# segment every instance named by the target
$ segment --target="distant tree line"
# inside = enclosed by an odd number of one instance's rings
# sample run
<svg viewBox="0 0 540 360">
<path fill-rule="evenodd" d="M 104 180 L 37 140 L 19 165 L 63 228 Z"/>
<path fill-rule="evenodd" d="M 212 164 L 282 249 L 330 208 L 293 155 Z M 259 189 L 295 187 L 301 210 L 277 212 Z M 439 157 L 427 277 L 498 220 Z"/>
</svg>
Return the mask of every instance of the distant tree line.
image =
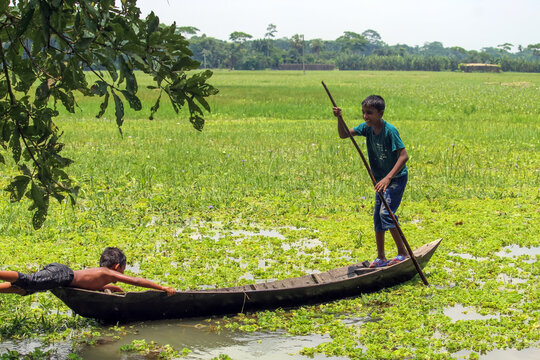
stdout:
<svg viewBox="0 0 540 360">
<path fill-rule="evenodd" d="M 262 39 L 254 39 L 252 35 L 238 31 L 231 33 L 228 42 L 204 35 L 197 35 L 199 29 L 192 27 L 182 27 L 177 30 L 187 36 L 191 35 L 189 48 L 193 51 L 195 59 L 201 62 L 201 68 L 222 68 L 246 70 L 278 69 L 281 64 L 332 64 L 341 70 L 405 70 L 450 71 L 459 70 L 459 63 L 483 63 L 500 65 L 502 71 L 529 72 L 540 72 L 540 43 L 526 46 L 517 45 L 518 52 L 510 52 L 514 45 L 506 43 L 493 47 L 484 48 L 479 51 L 466 49 L 459 47 L 444 47 L 441 42 L 429 42 L 421 46 L 409 46 L 404 44 L 390 45 L 386 44 L 375 30 L 367 30 L 360 34 L 355 32 L 347 31 L 335 40 L 305 39 L 303 35 L 297 34 L 289 38 L 276 38 L 277 28 L 271 23 Z"/>
</svg>

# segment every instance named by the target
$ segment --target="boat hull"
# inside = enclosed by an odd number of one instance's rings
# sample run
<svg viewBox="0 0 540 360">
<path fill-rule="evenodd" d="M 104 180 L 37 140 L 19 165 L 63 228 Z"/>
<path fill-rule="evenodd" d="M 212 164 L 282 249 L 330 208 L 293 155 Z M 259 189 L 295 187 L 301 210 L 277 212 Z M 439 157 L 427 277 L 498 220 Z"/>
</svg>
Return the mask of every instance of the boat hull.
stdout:
<svg viewBox="0 0 540 360">
<path fill-rule="evenodd" d="M 231 314 L 257 311 L 267 309 L 286 308 L 321 303 L 337 299 L 351 297 L 364 293 L 372 292 L 410 280 L 418 273 L 410 259 L 401 263 L 387 267 L 372 269 L 367 268 L 361 263 L 351 265 L 321 273 L 266 283 L 211 290 L 182 291 L 168 297 L 164 292 L 154 291 L 132 292 L 113 294 L 67 287 L 51 290 L 54 294 L 76 313 L 82 316 L 101 320 L 107 322 L 122 322 L 195 317 Z M 425 266 L 437 248 L 441 240 L 440 239 L 423 246 L 415 251 L 416 258 L 421 267 Z"/>
</svg>

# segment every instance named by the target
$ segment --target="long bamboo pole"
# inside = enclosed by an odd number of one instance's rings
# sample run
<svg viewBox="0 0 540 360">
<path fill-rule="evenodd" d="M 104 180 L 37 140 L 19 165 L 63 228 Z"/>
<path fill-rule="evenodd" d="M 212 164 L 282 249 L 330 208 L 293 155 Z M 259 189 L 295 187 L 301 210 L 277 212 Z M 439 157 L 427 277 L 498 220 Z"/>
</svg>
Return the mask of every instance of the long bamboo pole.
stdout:
<svg viewBox="0 0 540 360">
<path fill-rule="evenodd" d="M 409 245 L 401 228 L 394 214 L 387 203 L 381 191 L 377 191 L 378 196 L 384 205 L 386 209 L 390 215 L 396 227 L 410 257 L 416 269 L 422 280 L 425 285 L 429 285 L 429 284 L 423 272 L 416 259 L 412 250 Z M 357 150 L 361 157 L 365 167 L 368 172 L 370 176 L 374 186 L 377 184 L 376 180 L 370 167 L 357 143 L 354 138 L 349 129 L 346 125 L 341 115 L 338 117 L 338 121 L 341 123 L 353 144 Z M 322 80 L 322 84 L 326 91 L 334 107 L 338 107 L 324 82 Z"/>
</svg>

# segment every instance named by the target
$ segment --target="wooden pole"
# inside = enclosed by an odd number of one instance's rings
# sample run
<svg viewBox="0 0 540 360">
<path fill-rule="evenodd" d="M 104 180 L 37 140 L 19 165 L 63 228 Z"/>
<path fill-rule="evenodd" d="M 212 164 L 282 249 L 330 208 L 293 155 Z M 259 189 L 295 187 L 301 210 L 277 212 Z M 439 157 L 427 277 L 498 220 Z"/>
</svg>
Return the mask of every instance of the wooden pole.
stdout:
<svg viewBox="0 0 540 360">
<path fill-rule="evenodd" d="M 429 286 L 429 284 L 423 272 L 416 259 L 412 250 L 409 245 L 401 228 L 395 216 L 386 201 L 381 191 L 376 191 L 379 197 L 386 209 L 390 215 L 395 226 L 398 231 L 401 238 L 414 265 L 424 284 Z M 375 186 L 377 182 L 370 167 L 357 143 L 354 138 L 349 129 L 346 125 L 342 117 L 343 116 L 338 116 L 338 120 L 342 125 L 346 131 L 353 144 L 357 150 L 361 157 L 365 167 L 369 174 L 371 178 L 373 185 Z M 326 91 L 334 107 L 338 107 L 324 82 L 321 82 Z"/>
</svg>

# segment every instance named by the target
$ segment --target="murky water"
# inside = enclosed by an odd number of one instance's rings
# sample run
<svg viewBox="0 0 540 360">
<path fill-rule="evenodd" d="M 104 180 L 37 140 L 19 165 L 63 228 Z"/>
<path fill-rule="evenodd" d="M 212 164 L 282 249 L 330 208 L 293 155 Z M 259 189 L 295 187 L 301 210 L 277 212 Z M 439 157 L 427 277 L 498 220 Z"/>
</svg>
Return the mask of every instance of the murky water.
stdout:
<svg viewBox="0 0 540 360">
<path fill-rule="evenodd" d="M 305 347 L 314 347 L 321 343 L 332 341 L 328 335 L 291 336 L 281 332 L 261 332 L 249 333 L 229 330 L 213 331 L 204 319 L 197 320 L 183 320 L 155 321 L 126 325 L 127 335 L 122 336 L 117 340 L 112 337 L 104 337 L 99 339 L 96 345 L 83 345 L 74 351 L 71 342 L 66 341 L 44 346 L 37 340 L 7 341 L 0 343 L 0 355 L 14 349 L 21 354 L 27 354 L 39 347 L 43 352 L 52 350 L 52 359 L 67 359 L 70 353 L 75 352 L 85 360 L 127 360 L 144 359 L 140 354 L 120 351 L 120 347 L 131 343 L 135 340 L 144 340 L 148 343 L 153 341 L 160 345 L 170 345 L 180 354 L 185 347 L 192 352 L 181 359 L 201 359 L 207 360 L 217 358 L 223 353 L 234 359 L 249 360 L 253 359 L 279 360 L 283 359 L 298 360 L 314 359 L 318 360 L 329 359 L 324 355 L 319 354 L 312 357 L 304 356 L 298 353 Z M 332 360 L 346 360 L 341 357 L 332 357 Z M 105 328 L 101 334 L 109 333 Z"/>
<path fill-rule="evenodd" d="M 500 319 L 500 315 L 482 315 L 476 312 L 475 307 L 465 307 L 461 304 L 457 304 L 450 308 L 446 308 L 443 310 L 443 314 L 451 318 L 453 323 L 460 320 L 477 320 L 496 319 Z"/>
<path fill-rule="evenodd" d="M 504 257 L 512 257 L 512 258 L 524 255 L 527 255 L 534 259 L 528 260 L 524 260 L 524 262 L 532 263 L 535 262 L 534 258 L 540 255 L 540 246 L 528 247 L 522 247 L 518 245 L 513 244 L 505 247 L 500 251 L 496 253 L 497 256 Z"/>
<path fill-rule="evenodd" d="M 121 353 L 119 349 L 121 345 L 129 344 L 134 340 L 144 339 L 148 342 L 154 341 L 161 345 L 168 344 L 179 351 L 186 348 L 192 351 L 185 359 L 211 359 L 217 357 L 221 354 L 225 354 L 234 359 L 263 359 L 272 360 L 287 359 L 296 360 L 309 358 L 298 353 L 305 347 L 314 347 L 321 343 L 330 341 L 330 337 L 318 335 L 300 336 L 289 336 L 283 333 L 276 332 L 268 333 L 248 333 L 236 331 L 223 330 L 219 332 L 212 331 L 205 321 L 189 320 L 179 320 L 175 321 L 159 321 L 142 323 L 135 325 L 136 334 L 128 335 L 117 341 L 95 346 L 82 348 L 79 353 L 84 360 L 119 359 L 133 359 L 138 358 L 136 354 Z M 317 355 L 313 359 L 328 359 L 323 355 Z M 345 359 L 332 357 L 336 360 Z"/>
<path fill-rule="evenodd" d="M 219 358 L 220 354 L 225 354 L 236 360 L 306 360 L 310 359 L 321 360 L 325 359 L 340 360 L 348 359 L 343 357 L 327 357 L 321 354 L 317 354 L 312 358 L 298 354 L 304 347 L 314 347 L 324 342 L 330 342 L 331 338 L 327 335 L 290 336 L 280 332 L 261 332 L 249 333 L 225 330 L 219 332 L 213 331 L 204 319 L 156 321 L 132 324 L 125 326 L 129 333 L 118 340 L 104 338 L 97 345 L 80 347 L 77 352 L 84 360 L 128 360 L 143 359 L 140 354 L 121 352 L 120 346 L 132 343 L 133 340 L 144 340 L 148 343 L 154 341 L 160 345 L 170 344 L 175 350 L 181 352 L 184 347 L 192 351 L 188 356 L 180 358 L 192 360 Z M 540 358 L 540 348 L 529 348 L 519 351 L 514 349 L 500 350 L 495 350 L 479 357 L 484 360 L 531 360 Z M 460 320 L 478 320 L 498 317 L 498 315 L 480 315 L 472 308 L 458 305 L 444 310 L 445 315 L 451 317 L 454 322 Z M 33 340 L 9 341 L 0 343 L 0 355 L 10 350 L 16 350 L 22 353 L 28 353 L 40 345 L 39 341 Z M 41 349 L 54 349 L 55 359 L 66 359 L 73 350 L 70 342 L 62 342 Z M 452 355 L 459 359 L 467 359 L 471 351 L 461 351 Z M 367 319 L 356 319 L 356 322 L 362 322 Z M 103 333 L 107 332 L 104 328 Z"/>
<path fill-rule="evenodd" d="M 515 258 L 524 255 L 528 256 L 532 258 L 531 260 L 524 260 L 524 262 L 532 263 L 536 261 L 534 258 L 540 254 L 540 246 L 528 247 L 522 247 L 518 245 L 513 244 L 503 248 L 494 255 L 501 257 L 506 257 Z M 489 258 L 483 257 L 476 257 L 467 253 L 463 253 L 449 252 L 448 255 L 453 256 L 460 257 L 464 259 L 483 261 L 485 260 L 489 260 Z"/>
</svg>

